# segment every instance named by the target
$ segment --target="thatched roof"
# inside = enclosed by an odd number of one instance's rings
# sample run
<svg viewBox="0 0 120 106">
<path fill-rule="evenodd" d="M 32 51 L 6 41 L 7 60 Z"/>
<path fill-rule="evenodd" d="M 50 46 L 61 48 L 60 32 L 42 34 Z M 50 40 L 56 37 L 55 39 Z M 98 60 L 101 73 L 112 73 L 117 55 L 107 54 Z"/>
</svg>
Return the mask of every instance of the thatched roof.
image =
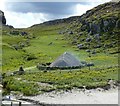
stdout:
<svg viewBox="0 0 120 106">
<path fill-rule="evenodd" d="M 72 54 L 66 52 L 59 57 L 52 63 L 51 62 L 50 67 L 67 67 L 80 66 L 82 65 L 79 60 L 72 55 Z"/>
</svg>

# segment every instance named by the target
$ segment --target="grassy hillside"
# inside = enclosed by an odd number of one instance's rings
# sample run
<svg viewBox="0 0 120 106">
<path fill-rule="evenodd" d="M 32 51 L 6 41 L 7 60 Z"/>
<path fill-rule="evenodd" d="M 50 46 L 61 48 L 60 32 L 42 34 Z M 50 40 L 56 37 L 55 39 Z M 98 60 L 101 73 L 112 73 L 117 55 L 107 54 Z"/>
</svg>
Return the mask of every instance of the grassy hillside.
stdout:
<svg viewBox="0 0 120 106">
<path fill-rule="evenodd" d="M 90 55 L 92 56 L 91 59 L 88 55 L 90 54 L 84 50 L 79 50 L 76 46 L 71 44 L 71 42 L 70 42 L 65 39 L 64 40 L 64 35 L 59 34 L 60 29 L 59 28 L 60 26 L 59 25 L 57 30 L 53 28 L 57 28 L 55 24 L 55 26 L 51 26 L 47 28 L 47 26 L 46 25 L 43 29 L 39 27 L 37 29 L 36 27 L 33 29 L 26 29 L 26 33 L 27 31 L 29 33 L 28 38 L 20 35 L 7 35 L 9 34 L 3 35 L 3 72 L 13 71 L 14 70 L 18 69 L 21 65 L 24 67 L 28 67 L 37 65 L 37 63 L 45 63 L 52 62 L 59 56 L 65 52 L 65 51 L 70 52 L 73 54 L 82 61 L 86 61 L 95 63 L 95 66 L 106 65 L 116 65 L 117 63 L 117 54 L 109 54 L 109 51 L 107 50 L 106 49 L 105 53 L 100 51 L 102 51 L 102 48 L 99 48 L 95 50 L 99 53 L 93 54 Z M 22 48 L 21 45 L 24 44 L 24 45 Z M 17 50 L 14 48 L 18 48 Z M 84 36 L 83 34 L 84 38 L 86 35 Z M 21 31 L 20 29 L 19 31 Z M 110 49 L 112 49 L 111 47 Z M 30 58 L 32 59 L 29 59 Z"/>
<path fill-rule="evenodd" d="M 25 29 L 18 29 L 10 28 L 6 26 L 3 26 L 2 46 L 3 52 L 2 58 L 3 62 L 2 67 L 2 73 L 12 72 L 19 69 L 20 65 L 24 68 L 36 66 L 38 63 L 42 64 L 49 63 L 53 62 L 56 58 L 65 52 L 69 52 L 76 56 L 80 61 L 85 61 L 89 63 L 94 63 L 94 64 L 89 71 L 89 67 L 85 67 L 81 69 L 73 70 L 52 70 L 48 72 L 44 70 L 39 70 L 36 68 L 29 69 L 25 69 L 25 74 L 20 76 L 18 75 L 6 77 L 3 80 L 4 87 L 5 91 L 9 92 L 13 90 L 14 91 L 20 91 L 27 95 L 32 95 L 41 93 L 43 91 L 49 91 L 57 89 L 70 89 L 74 87 L 80 88 L 84 85 L 88 87 L 88 88 L 107 85 L 108 79 L 112 79 L 118 82 L 118 56 L 119 52 L 118 45 L 118 41 L 120 30 L 120 19 L 119 15 L 120 3 L 105 3 L 107 4 L 100 5 L 87 12 L 81 16 L 72 17 L 53 21 L 46 22 L 41 24 L 35 25 Z M 26 34 L 20 34 L 24 32 Z M 30 88 L 26 88 L 27 85 Z"/>
<path fill-rule="evenodd" d="M 54 61 L 57 57 L 66 51 L 75 51 L 75 48 L 72 48 L 72 44 L 71 46 L 67 41 L 63 39 L 63 35 L 61 35 L 57 32 L 59 32 L 59 28 L 60 26 L 58 24 L 58 29 L 56 25 L 55 26 L 49 27 L 47 28 L 46 26 L 42 28 L 40 27 L 31 29 L 27 29 L 28 34 L 29 33 L 28 37 L 24 37 L 20 35 L 8 35 L 6 32 L 5 36 L 3 33 L 3 72 L 11 71 L 15 69 L 18 69 L 20 65 L 23 65 L 25 67 L 33 66 L 37 64 L 38 63 L 45 63 Z M 22 47 L 21 48 L 21 44 L 26 44 Z M 33 58 L 29 60 L 28 58 Z M 17 50 L 14 48 L 18 48 Z M 19 31 L 21 31 L 20 29 Z"/>
</svg>

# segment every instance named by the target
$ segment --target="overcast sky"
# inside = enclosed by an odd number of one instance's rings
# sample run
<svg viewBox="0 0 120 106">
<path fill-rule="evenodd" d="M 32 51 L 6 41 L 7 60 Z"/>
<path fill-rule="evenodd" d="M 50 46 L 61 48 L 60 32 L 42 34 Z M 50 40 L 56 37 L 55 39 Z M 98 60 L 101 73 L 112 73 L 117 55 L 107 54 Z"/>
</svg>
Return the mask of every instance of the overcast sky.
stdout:
<svg viewBox="0 0 120 106">
<path fill-rule="evenodd" d="M 66 18 L 72 16 L 79 16 L 86 12 L 88 10 L 100 4 L 111 1 L 109 0 L 77 0 L 77 2 L 73 2 L 69 0 L 70 1 L 66 0 L 67 2 L 54 2 L 54 0 L 50 0 L 53 2 L 33 2 L 33 0 L 27 0 L 23 2 L 21 2 L 22 0 L 20 2 L 17 0 L 9 0 L 9 3 L 8 0 L 6 0 L 8 2 L 5 2 L 5 0 L 1 0 L 0 1 L 0 11 L 1 9 L 4 13 L 7 21 L 7 24 L 12 25 L 16 28 L 25 28 L 35 24 L 38 24 L 47 21 L 55 19 Z M 13 1 L 15 1 L 14 3 Z M 81 2 L 78 2 L 79 1 Z"/>
</svg>

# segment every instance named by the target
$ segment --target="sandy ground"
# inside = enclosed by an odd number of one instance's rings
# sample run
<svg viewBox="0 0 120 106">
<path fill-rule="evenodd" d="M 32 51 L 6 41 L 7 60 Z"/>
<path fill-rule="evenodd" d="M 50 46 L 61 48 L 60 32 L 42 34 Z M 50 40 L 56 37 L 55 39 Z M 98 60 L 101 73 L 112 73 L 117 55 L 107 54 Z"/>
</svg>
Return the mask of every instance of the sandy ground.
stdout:
<svg viewBox="0 0 120 106">
<path fill-rule="evenodd" d="M 114 88 L 116 89 L 112 89 L 105 91 L 101 90 L 99 91 L 98 89 L 86 90 L 84 93 L 83 90 L 73 89 L 72 91 L 66 92 L 63 91 L 59 92 L 54 92 L 56 91 L 52 92 L 43 94 L 37 96 L 29 97 L 23 97 L 26 98 L 31 99 L 37 101 L 41 102 L 39 103 L 52 104 L 118 104 L 118 88 Z"/>
</svg>

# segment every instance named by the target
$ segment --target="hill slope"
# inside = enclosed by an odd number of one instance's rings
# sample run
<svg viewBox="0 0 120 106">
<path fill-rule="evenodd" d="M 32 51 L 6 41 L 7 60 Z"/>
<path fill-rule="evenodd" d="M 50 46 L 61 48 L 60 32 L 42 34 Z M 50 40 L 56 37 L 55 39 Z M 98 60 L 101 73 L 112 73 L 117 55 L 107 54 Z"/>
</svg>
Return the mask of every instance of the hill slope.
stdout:
<svg viewBox="0 0 120 106">
<path fill-rule="evenodd" d="M 38 63 L 46 63 L 53 62 L 58 56 L 62 54 L 66 51 L 71 52 L 77 56 L 80 60 L 88 61 L 89 62 L 93 62 L 97 65 L 102 65 L 101 61 L 102 62 L 101 57 L 107 60 L 103 62 L 103 63 L 113 65 L 117 64 L 117 58 L 114 56 L 115 54 L 119 52 L 118 49 L 118 39 L 120 24 L 120 17 L 119 13 L 120 7 L 120 2 L 117 3 L 113 2 L 109 2 L 111 3 L 106 3 L 98 6 L 88 11 L 84 14 L 81 16 L 76 16 L 64 19 L 61 19 L 45 22 L 44 23 L 35 25 L 25 29 L 16 29 L 6 26 L 3 27 L 3 45 L 2 43 L 3 51 L 3 70 L 6 71 L 10 71 L 16 69 L 21 65 L 24 65 L 24 67 L 33 66 L 37 64 Z M 109 53 L 114 54 L 109 56 L 111 57 L 110 59 L 108 55 Z M 89 59 L 88 55 L 93 57 Z M 112 59 L 112 61 L 108 60 Z M 96 55 L 94 54 L 99 53 Z M 98 60 L 94 59 L 97 58 Z"/>
<path fill-rule="evenodd" d="M 72 17 L 64 19 L 55 20 L 32 26 L 30 28 L 22 29 L 17 29 L 4 25 L 3 28 L 3 32 L 2 41 L 3 39 L 2 48 L 3 48 L 2 55 L 3 64 L 2 65 L 2 73 L 7 73 L 3 75 L 3 87 L 4 89 L 3 94 L 9 94 L 11 90 L 19 93 L 18 90 L 25 95 L 36 95 L 45 92 L 50 92 L 50 91 L 63 89 L 64 90 L 70 90 L 73 88 L 83 88 L 85 85 L 87 89 L 101 87 L 106 90 L 109 89 L 108 80 L 113 79 L 117 86 L 119 81 L 118 76 L 118 52 L 119 54 L 118 45 L 118 39 L 120 31 L 120 17 L 119 13 L 120 7 L 120 3 L 114 3 L 106 3 L 98 6 L 88 11 L 81 16 Z M 74 55 L 83 63 L 91 63 L 95 66 L 89 67 L 85 67 L 80 69 L 76 69 L 60 70 L 58 69 L 49 71 L 43 70 L 39 70 L 33 67 L 38 64 L 43 65 L 49 64 L 55 60 L 59 56 L 65 52 L 69 52 Z M 15 75 L 9 76 L 10 73 L 18 70 L 20 66 L 23 66 L 23 69 L 25 69 L 25 74 L 21 75 Z M 6 74 L 8 75 L 6 78 Z"/>
<path fill-rule="evenodd" d="M 77 19 L 77 20 L 70 24 L 69 30 L 72 30 L 73 34 L 74 33 L 71 40 L 72 40 L 74 44 L 75 42 L 76 44 L 81 43 L 85 43 L 81 41 L 87 41 L 88 38 L 91 42 L 93 48 L 94 47 L 96 43 L 100 46 L 104 47 L 108 47 L 117 46 L 117 42 L 119 33 L 120 25 L 120 11 L 119 13 L 120 7 L 120 2 L 116 3 L 117 2 L 109 2 L 111 3 L 106 3 L 98 6 L 88 11 Z M 85 32 L 86 36 L 86 38 L 85 39 L 81 39 Z M 71 35 L 67 35 L 69 39 L 70 36 Z M 86 44 L 82 44 L 85 46 L 86 46 Z"/>
<path fill-rule="evenodd" d="M 64 27 L 58 32 L 65 35 L 65 39 L 67 38 L 71 43 L 76 45 L 77 47 L 81 49 L 82 48 L 90 48 L 88 47 L 89 39 L 92 48 L 98 48 L 102 46 L 102 47 L 106 48 L 117 47 L 117 42 L 119 33 L 120 25 L 120 14 L 119 9 L 120 11 L 120 2 L 109 2 L 104 4 L 103 4 L 96 7 L 90 10 L 89 10 L 84 14 L 80 16 L 76 16 L 64 19 L 60 19 L 51 21 L 45 22 L 44 23 L 32 26 L 32 28 L 40 26 L 49 26 L 54 25 L 63 24 L 65 25 L 60 28 Z M 80 47 L 79 46 L 79 44 L 84 45 Z M 97 43 L 97 46 L 94 45 Z M 87 40 L 88 42 L 86 42 Z"/>
</svg>

